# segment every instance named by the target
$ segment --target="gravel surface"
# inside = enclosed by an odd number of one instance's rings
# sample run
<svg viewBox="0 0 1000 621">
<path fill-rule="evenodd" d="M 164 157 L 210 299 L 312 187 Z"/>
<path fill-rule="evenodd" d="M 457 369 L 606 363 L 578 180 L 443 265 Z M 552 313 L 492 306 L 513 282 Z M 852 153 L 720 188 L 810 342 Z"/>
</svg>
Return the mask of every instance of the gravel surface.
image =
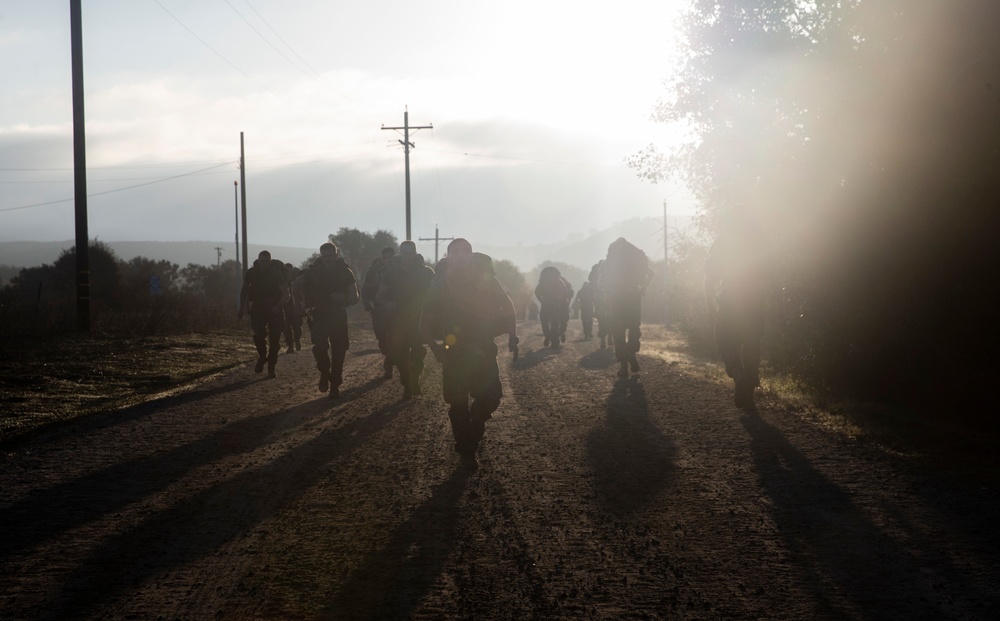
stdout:
<svg viewBox="0 0 1000 621">
<path fill-rule="evenodd" d="M 662 328 L 648 327 L 639 376 L 619 380 L 612 354 L 573 330 L 560 348 L 544 348 L 538 323 L 523 323 L 521 359 L 500 353 L 505 398 L 487 429 L 478 471 L 459 470 L 440 388 L 440 368 L 429 354 L 422 396 L 402 402 L 399 382 L 381 380 L 381 358 L 372 340 L 357 340 L 348 354 L 342 397 L 333 401 L 318 391 L 307 338 L 302 352 L 281 355 L 273 381 L 245 366 L 193 385 L 188 390 L 131 407 L 66 423 L 4 451 L 0 479 L 0 619 L 55 619 L 993 619 L 1000 608 L 1000 506 L 996 472 L 915 452 L 891 450 L 831 428 L 770 397 L 750 415 L 733 407 L 731 387 L 698 374 Z"/>
</svg>

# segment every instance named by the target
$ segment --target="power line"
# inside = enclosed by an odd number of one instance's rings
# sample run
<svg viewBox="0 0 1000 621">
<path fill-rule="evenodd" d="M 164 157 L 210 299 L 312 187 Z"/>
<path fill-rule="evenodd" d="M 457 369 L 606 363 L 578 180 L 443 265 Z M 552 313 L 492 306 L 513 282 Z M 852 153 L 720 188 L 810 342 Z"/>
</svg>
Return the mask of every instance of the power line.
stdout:
<svg viewBox="0 0 1000 621">
<path fill-rule="evenodd" d="M 254 78 L 216 50 L 172 13 L 157 0 L 153 0 L 157 5 L 208 49 L 234 69 L 258 86 L 273 96 L 285 102 L 303 112 L 332 123 L 343 125 L 346 124 L 328 118 L 299 106 L 294 102 L 279 94 L 269 88 L 265 85 Z"/>
<path fill-rule="evenodd" d="M 254 32 L 278 54 L 292 65 L 301 70 L 295 63 L 269 40 L 241 13 L 236 9 L 229 0 L 225 0 L 226 3 Z"/>
<path fill-rule="evenodd" d="M 338 90 L 333 88 L 322 76 L 319 72 L 315 69 L 300 55 L 296 51 L 270 24 L 256 9 L 248 0 L 243 0 L 247 5 L 267 27 L 288 49 L 307 68 L 315 75 L 314 79 L 328 88 L 333 92 L 347 100 L 353 103 L 358 103 Z M 282 53 L 275 48 L 280 55 Z M 283 57 L 287 58 L 283 53 Z"/>
<path fill-rule="evenodd" d="M 92 184 L 97 183 L 123 182 L 140 181 L 159 181 L 163 179 L 162 177 L 134 177 L 112 178 L 92 178 L 88 176 L 88 183 Z M 37 180 L 24 180 L 0 181 L 0 184 L 20 184 L 27 185 L 50 184 L 60 184 L 73 183 L 73 179 L 41 179 Z M 194 173 L 189 173 L 188 176 L 207 176 L 211 175 L 224 174 L 224 171 L 216 172 Z"/>
<path fill-rule="evenodd" d="M 404 130 L 404 139 L 398 141 L 404 146 L 405 162 L 405 183 L 406 235 L 407 240 L 412 239 L 411 232 L 411 211 L 410 190 L 409 157 L 410 148 L 415 147 L 410 141 L 410 130 L 433 129 L 433 125 L 421 126 L 410 126 L 408 122 L 408 109 L 404 107 L 404 126 L 400 127 L 387 127 L 382 124 L 381 130 Z"/>
<path fill-rule="evenodd" d="M 134 185 L 95 193 L 88 193 L 86 197 L 95 197 L 128 190 L 185 177 L 190 176 L 210 170 L 233 164 L 235 162 L 225 162 L 227 163 L 200 170 Z M 0 212 L 6 212 L 73 201 L 76 197 L 67 198 L 20 206 L 0 209 Z"/>
<path fill-rule="evenodd" d="M 420 241 L 435 241 L 435 267 L 439 261 L 439 245 L 440 241 L 451 240 L 455 237 L 448 237 L 444 238 L 439 236 L 439 230 L 437 224 L 435 224 L 435 236 L 432 238 L 419 238 Z"/>
<path fill-rule="evenodd" d="M 133 168 L 171 168 L 197 166 L 201 165 L 222 163 L 222 160 L 210 160 L 208 161 L 182 162 L 155 164 L 126 164 L 103 166 L 88 166 L 88 171 L 99 170 L 124 169 Z M 0 167 L 0 172 L 56 172 L 73 171 L 73 167 L 63 167 L 55 168 L 51 167 L 41 168 Z"/>
</svg>

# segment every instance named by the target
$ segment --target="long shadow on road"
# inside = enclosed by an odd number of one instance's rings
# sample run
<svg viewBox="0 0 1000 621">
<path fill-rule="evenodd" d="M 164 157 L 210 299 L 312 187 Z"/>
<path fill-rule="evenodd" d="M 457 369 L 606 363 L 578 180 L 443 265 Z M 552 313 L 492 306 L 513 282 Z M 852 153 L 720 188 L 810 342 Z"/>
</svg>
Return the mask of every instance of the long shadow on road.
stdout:
<svg viewBox="0 0 1000 621">
<path fill-rule="evenodd" d="M 394 404 L 312 438 L 261 467 L 247 470 L 149 517 L 130 530 L 113 537 L 98 547 L 67 579 L 60 599 L 53 603 L 50 619 L 87 618 L 103 604 L 135 589 L 151 578 L 205 557 L 262 521 L 274 516 L 310 488 L 325 472 L 323 465 L 357 448 L 396 417 L 406 405 Z"/>
<path fill-rule="evenodd" d="M 612 366 L 615 362 L 615 360 L 613 348 L 607 348 L 599 349 L 582 356 L 579 364 L 582 368 L 594 370 L 606 369 Z"/>
<path fill-rule="evenodd" d="M 141 420 L 155 414 L 161 408 L 194 403 L 203 399 L 242 389 L 255 382 L 257 378 L 240 380 L 229 384 L 203 389 L 195 388 L 186 392 L 156 398 L 128 408 L 110 409 L 81 416 L 68 421 L 60 420 L 40 426 L 27 433 L 0 442 L 0 450 L 8 450 L 34 442 L 44 443 L 48 437 L 64 437 L 68 435 L 79 436 L 124 423 Z"/>
<path fill-rule="evenodd" d="M 513 368 L 519 370 L 523 370 L 532 368 L 549 360 L 557 356 L 557 350 L 550 348 L 545 348 L 538 350 L 528 350 L 522 352 L 517 362 L 512 364 Z"/>
<path fill-rule="evenodd" d="M 923 597 L 918 602 L 914 593 L 933 594 L 936 581 L 912 550 L 904 549 L 867 516 L 846 491 L 827 478 L 812 465 L 807 457 L 792 445 L 782 433 L 755 413 L 748 413 L 740 420 L 751 436 L 751 450 L 762 488 L 773 504 L 773 518 L 799 573 L 799 583 L 809 591 L 816 608 L 816 618 L 847 619 L 923 618 L 928 619 L 953 618 L 952 612 Z M 954 576 L 958 568 L 936 565 L 933 572 Z"/>
<path fill-rule="evenodd" d="M 276 433 L 297 427 L 330 408 L 330 400 L 321 398 L 301 405 L 262 416 L 235 421 L 195 441 L 153 456 L 122 461 L 111 466 L 49 488 L 36 491 L 0 511 L 0 529 L 5 535 L 0 541 L 0 559 L 71 529 L 90 522 L 167 487 L 198 466 L 229 456 L 250 452 L 270 441 Z M 126 413 L 118 422 L 123 423 L 131 420 L 133 415 Z M 196 397 L 192 396 L 180 401 L 181 405 Z M 148 409 L 148 404 L 138 409 Z"/>
<path fill-rule="evenodd" d="M 458 471 L 434 489 L 430 498 L 414 511 L 406 521 L 398 527 L 387 545 L 367 559 L 339 589 L 320 617 L 359 620 L 408 619 L 441 574 L 455 541 L 459 517 L 456 508 L 470 476 L 468 472 Z"/>
<path fill-rule="evenodd" d="M 618 378 L 607 401 L 607 417 L 604 425 L 596 428 L 587 436 L 587 455 L 597 475 L 597 491 L 608 512 L 620 515 L 631 513 L 639 509 L 647 500 L 656 496 L 667 484 L 675 468 L 676 447 L 650 419 L 644 386 L 635 379 Z"/>
</svg>

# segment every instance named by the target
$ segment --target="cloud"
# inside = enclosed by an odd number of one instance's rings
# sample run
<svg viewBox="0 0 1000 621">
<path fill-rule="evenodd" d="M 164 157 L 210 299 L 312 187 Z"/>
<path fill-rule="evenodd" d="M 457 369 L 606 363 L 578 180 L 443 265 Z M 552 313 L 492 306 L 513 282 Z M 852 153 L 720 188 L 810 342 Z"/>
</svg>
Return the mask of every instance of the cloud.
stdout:
<svg viewBox="0 0 1000 621">
<path fill-rule="evenodd" d="M 412 125 L 435 125 L 411 134 L 410 177 L 413 235 L 432 236 L 435 223 L 470 236 L 547 240 L 657 211 L 662 200 L 685 194 L 676 188 L 643 185 L 621 161 L 656 138 L 657 129 L 645 120 L 654 98 L 637 97 L 626 87 L 640 80 L 658 81 L 650 51 L 659 43 L 643 34 L 663 27 L 627 31 L 635 21 L 624 8 L 612 15 L 531 6 L 535 19 L 525 23 L 518 12 L 454 2 L 419 27 L 420 45 L 399 45 L 415 36 L 412 20 L 379 21 L 383 7 L 340 8 L 262 5 L 260 11 L 319 72 L 277 55 L 223 5 L 194 5 L 174 13 L 214 48 L 209 50 L 155 6 L 139 5 L 109 10 L 96 7 L 87 13 L 87 161 L 91 234 L 107 240 L 229 240 L 233 234 L 233 181 L 239 178 L 240 133 L 245 134 L 250 241 L 308 247 L 343 225 L 405 233 L 404 159 L 399 132 L 381 129 L 401 125 L 405 106 Z M 0 163 L 12 168 L 59 168 L 55 171 L 0 171 L 0 240 L 72 238 L 72 202 L 13 211 L 2 210 L 72 197 L 72 129 L 68 73 L 45 91 L 32 81 L 0 96 Z M 333 23 L 349 35 L 346 39 L 330 35 Z M 351 27 L 376 22 L 378 28 Z M 247 13 L 264 33 L 271 32 Z M 213 50 L 237 66 L 228 66 Z"/>
</svg>

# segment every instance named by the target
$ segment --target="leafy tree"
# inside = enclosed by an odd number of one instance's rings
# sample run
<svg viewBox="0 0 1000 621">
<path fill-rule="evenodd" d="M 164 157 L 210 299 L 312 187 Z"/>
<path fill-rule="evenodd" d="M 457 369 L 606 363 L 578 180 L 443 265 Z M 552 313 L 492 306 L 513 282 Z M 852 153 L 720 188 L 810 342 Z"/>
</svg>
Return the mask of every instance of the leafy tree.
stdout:
<svg viewBox="0 0 1000 621">
<path fill-rule="evenodd" d="M 526 286 L 526 281 L 524 275 L 514 263 L 505 259 L 493 260 L 493 265 L 498 279 L 505 289 L 510 293 L 516 292 L 522 289 Z"/>
<path fill-rule="evenodd" d="M 10 304 L 18 308 L 28 330 L 70 329 L 75 320 L 76 306 L 76 248 L 63 251 L 53 264 L 22 269 L 18 275 L 12 279 L 8 299 Z M 120 284 L 120 261 L 109 247 L 95 239 L 89 245 L 88 257 L 90 264 L 90 297 L 92 314 L 99 315 L 118 309 L 121 305 Z"/>
<path fill-rule="evenodd" d="M 974 372 L 992 378 L 996 347 L 1000 342 L 996 302 L 984 302 L 981 284 L 994 279 L 1000 256 L 994 236 L 1000 222 L 998 170 L 1000 129 L 996 78 L 1000 49 L 994 26 L 1000 22 L 1000 4 L 987 0 L 867 1 L 858 0 L 695 0 L 684 20 L 684 58 L 664 98 L 653 110 L 657 119 L 686 128 L 691 140 L 666 154 L 651 147 L 629 160 L 640 175 L 655 182 L 673 174 L 686 179 L 701 203 L 703 226 L 714 231 L 729 211 L 741 208 L 763 223 L 769 235 L 763 242 L 775 251 L 791 320 L 786 330 L 797 337 L 784 343 L 786 361 L 832 391 L 885 399 L 920 398 Z"/>
<path fill-rule="evenodd" d="M 121 266 L 121 283 L 123 296 L 127 299 L 135 299 L 145 295 L 150 295 L 151 287 L 151 282 L 154 277 L 158 283 L 161 294 L 179 289 L 180 269 L 178 265 L 165 260 L 155 261 L 142 256 L 134 258 Z"/>
<path fill-rule="evenodd" d="M 373 233 L 364 232 L 354 228 L 342 227 L 336 233 L 329 236 L 329 240 L 338 246 L 342 256 L 355 273 L 363 275 L 371 263 L 381 252 L 384 247 L 398 248 L 397 238 L 390 232 L 380 229 Z"/>
<path fill-rule="evenodd" d="M 241 264 L 234 260 L 228 260 L 217 266 L 208 266 L 192 263 L 181 269 L 179 274 L 182 284 L 181 289 L 186 293 L 202 299 L 216 306 L 227 308 L 235 307 L 238 293 L 237 276 Z"/>
<path fill-rule="evenodd" d="M 119 303 L 120 269 L 120 260 L 111 248 L 99 240 L 92 240 L 88 246 L 89 276 L 89 295 L 91 301 L 113 307 Z M 52 280 L 47 284 L 59 298 L 75 300 L 77 267 L 76 250 L 75 246 L 68 250 L 63 250 L 53 265 L 51 271 L 41 270 L 42 274 L 48 274 Z"/>
<path fill-rule="evenodd" d="M 0 264 L 0 288 L 9 285 L 12 279 L 19 274 L 21 268 L 16 267 L 4 264 Z"/>
<path fill-rule="evenodd" d="M 498 280 L 511 297 L 517 316 L 522 319 L 525 315 L 527 305 L 531 298 L 533 292 L 528 286 L 523 273 L 510 261 L 505 259 L 495 260 L 493 262 Z"/>
</svg>

